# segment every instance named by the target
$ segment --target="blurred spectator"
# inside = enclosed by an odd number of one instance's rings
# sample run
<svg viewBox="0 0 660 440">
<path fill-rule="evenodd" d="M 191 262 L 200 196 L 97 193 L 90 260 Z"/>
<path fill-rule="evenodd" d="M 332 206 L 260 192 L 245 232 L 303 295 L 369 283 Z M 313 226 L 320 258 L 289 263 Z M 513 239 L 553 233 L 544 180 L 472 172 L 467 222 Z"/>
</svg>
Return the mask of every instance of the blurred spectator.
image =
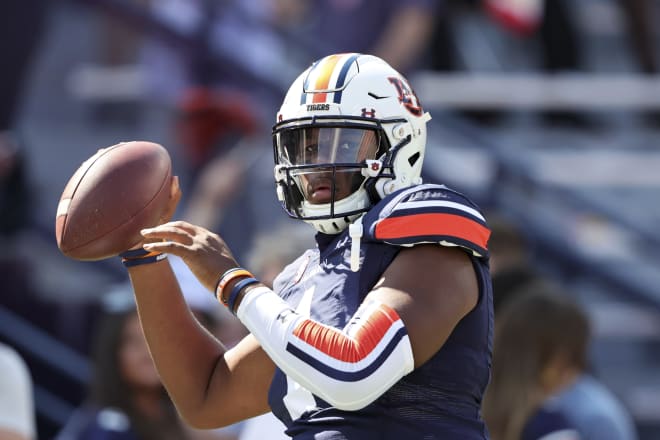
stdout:
<svg viewBox="0 0 660 440">
<path fill-rule="evenodd" d="M 650 75 L 658 75 L 658 55 L 653 23 L 657 22 L 658 14 L 657 3 L 646 0 L 618 0 L 625 15 L 626 23 L 630 41 L 636 58 L 638 68 L 644 73 Z M 643 116 L 646 121 L 651 124 L 656 126 L 660 126 L 660 111 L 656 110 L 654 111 L 646 112 Z"/>
<path fill-rule="evenodd" d="M 192 162 L 192 183 L 196 178 L 200 165 L 212 159 L 213 153 L 222 154 L 238 140 L 257 131 L 268 132 L 281 95 L 295 76 L 312 61 L 330 53 L 358 52 L 378 54 L 402 72 L 417 67 L 422 62 L 432 29 L 437 0 L 382 1 L 378 0 L 325 0 L 317 2 L 303 2 L 295 0 L 257 0 L 245 2 L 235 0 L 220 3 L 169 0 L 149 3 L 152 15 L 195 41 L 197 49 L 186 46 L 177 50 L 156 39 L 148 38 L 142 56 L 142 62 L 149 78 L 156 78 L 148 83 L 171 89 L 156 93 L 160 96 L 176 96 L 174 102 L 181 117 L 177 129 L 183 150 Z M 163 82 L 164 71 L 173 76 L 171 81 Z M 177 69 L 162 69 L 172 65 L 179 65 Z M 269 140 L 261 146 L 271 145 Z M 186 66 L 182 73 L 180 65 Z"/>
<path fill-rule="evenodd" d="M 433 33 L 435 16 L 443 13 L 437 0 L 324 0 L 312 3 L 307 18 L 309 25 L 309 39 L 317 42 L 315 58 L 332 53 L 351 52 L 367 53 L 381 57 L 401 73 L 406 74 L 419 67 L 425 62 L 425 56 Z"/>
<path fill-rule="evenodd" d="M 629 33 L 633 49 L 635 53 L 639 69 L 643 72 L 649 74 L 658 74 L 658 69 L 656 47 L 654 43 L 655 37 L 652 24 L 656 22 L 657 17 L 656 6 L 650 0 L 618 0 L 620 4 L 625 16 L 627 28 Z"/>
<path fill-rule="evenodd" d="M 14 129 L 21 106 L 21 100 L 26 80 L 43 32 L 47 15 L 47 2 L 43 0 L 4 0 L 2 4 L 2 14 L 0 14 L 0 52 L 3 58 L 3 67 L 0 73 L 0 144 L 7 132 Z"/>
<path fill-rule="evenodd" d="M 141 46 L 135 61 L 141 66 L 150 99 L 174 110 L 177 121 L 174 133 L 189 168 L 181 175 L 184 190 L 195 185 L 202 167 L 215 158 L 224 154 L 244 138 L 257 132 L 267 133 L 281 96 L 294 77 L 313 60 L 331 53 L 351 51 L 372 53 L 383 56 L 395 67 L 405 71 L 424 60 L 423 54 L 430 36 L 437 0 L 380 1 L 376 0 L 326 0 L 319 2 L 302 2 L 298 0 L 256 0 L 248 2 L 233 0 L 222 2 L 182 0 L 131 0 L 122 12 L 113 11 L 143 24 Z M 131 57 L 135 51 L 121 50 L 121 42 L 134 37 L 111 28 L 107 33 L 109 41 L 119 41 L 106 51 L 111 59 Z M 106 6 L 109 0 L 84 0 Z M 119 40 L 111 37 L 118 32 L 123 36 Z M 260 147 L 265 148 L 272 143 L 268 140 Z"/>
<path fill-rule="evenodd" d="M 12 236 L 20 230 L 30 225 L 31 219 L 31 191 L 28 177 L 26 173 L 26 159 L 23 150 L 19 148 L 18 142 L 11 131 L 0 132 L 0 210 L 2 214 L 0 218 L 0 237 L 7 238 Z"/>
<path fill-rule="evenodd" d="M 525 2 L 518 2 L 503 0 L 489 0 L 485 3 L 492 6 L 487 9 L 492 17 L 506 28 L 523 37 L 538 42 L 540 51 L 530 51 L 531 54 L 540 53 L 540 59 L 532 61 L 538 63 L 538 69 L 547 74 L 568 73 L 583 70 L 585 66 L 584 61 L 583 39 L 580 34 L 573 7 L 570 1 L 560 0 L 532 0 Z M 565 110 L 546 110 L 541 113 L 544 122 L 555 124 L 584 125 L 587 121 L 580 112 Z M 520 25 L 526 20 L 511 20 L 511 15 L 498 13 L 498 8 L 493 4 L 508 4 L 511 11 L 515 10 L 522 16 L 527 16 L 527 24 Z M 526 13 L 520 11 L 530 8 Z"/>
<path fill-rule="evenodd" d="M 538 411 L 565 419 L 563 423 L 576 430 L 581 440 L 633 440 L 637 438 L 631 416 L 609 389 L 588 372 L 588 351 L 591 335 L 589 319 L 584 310 L 556 286 L 548 283 L 531 284 L 501 309 L 496 320 L 496 334 L 494 346 L 493 377 L 485 398 L 484 413 L 494 439 L 517 439 L 516 434 L 539 422 Z"/>
<path fill-rule="evenodd" d="M 218 84 L 233 84 L 254 96 L 266 84 L 280 88 L 285 87 L 297 73 L 311 61 L 331 53 L 348 52 L 372 53 L 381 56 L 399 70 L 406 71 L 418 67 L 423 60 L 431 34 L 434 16 L 437 10 L 437 0 L 382 1 L 378 0 L 326 0 L 315 2 L 303 2 L 292 0 L 279 0 L 272 2 L 261 0 L 253 2 L 227 2 L 222 9 L 213 13 L 215 20 L 209 32 L 211 53 L 221 59 L 229 59 L 239 72 L 251 73 L 237 82 L 219 72 L 213 81 Z M 195 184 L 187 203 L 184 218 L 190 222 L 221 231 L 239 261 L 249 249 L 253 235 L 273 227 L 271 212 L 279 212 L 279 205 L 273 194 L 272 164 L 269 153 L 272 140 L 266 136 L 246 136 L 234 143 L 232 151 L 209 158 L 194 179 Z M 271 104 L 265 94 L 251 107 L 260 113 Z M 187 137 L 191 139 L 202 132 L 202 125 L 188 124 Z M 243 113 L 244 106 L 231 106 L 234 115 Z M 238 130 L 239 134 L 250 134 L 249 130 Z M 264 121 L 261 117 L 255 116 L 255 121 Z M 192 142 L 187 142 L 185 148 L 190 148 Z M 225 116 L 224 122 L 232 121 Z M 286 66 L 278 67 L 284 61 Z M 258 126 L 252 132 L 260 131 Z"/>
<path fill-rule="evenodd" d="M 22 106 L 22 98 L 26 81 L 43 33 L 47 15 L 47 3 L 43 0 L 7 0 L 2 2 L 2 14 L 0 14 L 0 52 L 3 58 L 0 73 L 0 210 L 3 214 L 0 220 L 0 235 L 9 236 L 28 224 L 30 216 L 29 210 L 30 202 L 28 180 L 26 175 L 24 150 L 21 146 L 22 141 L 16 126 Z"/>
<path fill-rule="evenodd" d="M 218 92 L 245 96 L 238 104 L 238 115 L 250 115 L 268 128 L 282 94 L 296 75 L 312 61 L 330 53 L 347 52 L 371 53 L 382 56 L 396 68 L 405 71 L 416 67 L 422 62 L 432 29 L 437 0 L 380 1 L 376 0 L 326 0 L 315 2 L 292 0 L 267 0 L 212 2 L 207 1 L 164 0 L 147 2 L 150 18 L 170 29 L 184 44 L 171 44 L 158 33 L 146 38 L 140 58 L 155 100 L 168 99 L 177 106 L 190 87 L 194 90 L 207 89 L 210 94 Z M 222 122 L 230 124 L 232 117 Z M 216 101 L 215 108 L 221 110 Z"/>
<path fill-rule="evenodd" d="M 553 398 L 553 406 L 567 415 L 568 419 L 574 424 L 583 439 L 588 440 L 637 440 L 637 435 L 633 420 L 629 412 L 612 392 L 599 381 L 585 370 L 582 365 L 567 365 L 568 374 L 574 376 L 574 380 L 570 386 Z"/>
<path fill-rule="evenodd" d="M 248 2 L 232 0 L 222 2 L 189 0 L 134 0 L 139 17 L 145 37 L 139 53 L 140 66 L 147 79 L 146 84 L 151 98 L 165 104 L 176 104 L 190 87 L 196 89 L 200 88 L 239 91 L 258 101 L 259 105 L 251 106 L 251 111 L 259 118 L 272 114 L 271 109 L 277 102 L 277 97 L 297 70 L 298 63 L 307 61 L 296 60 L 294 51 L 286 37 L 283 21 L 291 20 L 296 8 L 284 6 L 303 6 L 304 2 L 281 0 L 255 0 Z M 108 0 L 86 0 L 106 4 Z"/>
<path fill-rule="evenodd" d="M 216 157 L 224 154 L 243 138 L 254 134 L 258 127 L 257 121 L 251 111 L 252 106 L 247 95 L 235 90 L 218 90 L 202 87 L 193 87 L 183 92 L 177 107 L 176 128 L 176 135 L 183 148 L 184 156 L 189 168 L 188 172 L 194 180 L 202 168 Z"/>
<path fill-rule="evenodd" d="M 72 416 L 56 438 L 60 440 L 113 440 L 190 439 L 166 393 L 154 366 L 139 324 L 137 312 L 133 304 L 129 289 L 106 297 L 106 312 L 98 326 L 93 347 L 94 355 L 93 364 L 94 371 L 88 399 Z"/>
<path fill-rule="evenodd" d="M 542 69 L 550 73 L 580 70 L 584 68 L 583 40 L 580 36 L 576 19 L 572 13 L 572 3 L 564 0 L 544 0 L 543 5 L 543 11 L 538 36 L 540 40 L 542 51 Z"/>
<path fill-rule="evenodd" d="M 541 58 L 539 68 L 547 72 L 569 71 L 582 69 L 582 49 L 580 45 L 581 40 L 569 2 L 562 0 L 450 0 L 444 7 L 444 13 L 436 16 L 435 29 L 432 38 L 433 55 L 432 68 L 439 70 L 453 70 L 460 67 L 455 59 L 456 36 L 452 30 L 452 21 L 459 17 L 461 12 L 467 9 L 480 15 L 484 13 L 503 29 L 519 38 L 538 42 L 540 51 L 534 49 L 531 54 L 539 53 Z"/>
<path fill-rule="evenodd" d="M 221 231 L 239 261 L 245 261 L 256 237 L 259 233 L 277 228 L 281 224 L 292 220 L 281 216 L 282 209 L 274 191 L 275 183 L 273 175 L 272 140 L 269 133 L 262 136 L 247 137 L 236 143 L 231 150 L 208 161 L 200 171 L 195 183 L 188 195 L 184 194 L 183 212 L 181 218 L 192 223 L 203 225 L 209 229 Z"/>
<path fill-rule="evenodd" d="M 31 440 L 36 438 L 36 430 L 33 397 L 32 380 L 27 366 L 21 356 L 12 348 L 0 342 L 0 440 Z"/>
<path fill-rule="evenodd" d="M 515 32 L 523 35 L 532 33 L 536 31 L 541 23 L 545 0 L 529 0 L 525 1 L 507 0 L 484 0 L 483 3 L 489 14 L 508 28 Z"/>
<path fill-rule="evenodd" d="M 493 374 L 484 399 L 483 411 L 485 420 L 493 440 L 534 440 L 553 433 L 553 439 L 571 440 L 580 438 L 565 414 L 549 405 L 548 398 L 569 384 L 566 365 L 585 365 L 588 333 L 587 322 L 581 311 L 571 303 L 553 294 L 531 292 L 513 299 L 500 310 L 495 323 L 495 337 L 493 351 Z"/>
<path fill-rule="evenodd" d="M 534 266 L 530 247 L 526 237 L 514 222 L 493 212 L 489 217 L 489 225 L 491 229 L 491 235 L 489 240 L 490 264 L 493 287 L 494 310 L 496 312 L 506 303 L 516 296 L 522 288 L 542 278 Z"/>
<path fill-rule="evenodd" d="M 544 67 L 547 71 L 584 69 L 583 60 L 579 26 L 574 15 L 571 2 L 564 0 L 529 0 L 525 1 L 505 0 L 484 0 L 486 8 L 492 17 L 507 28 L 523 36 L 528 36 L 538 32 L 543 52 Z M 646 0 L 617 0 L 634 53 L 638 69 L 645 73 L 657 73 L 657 63 L 652 25 L 654 14 L 653 2 Z"/>
<path fill-rule="evenodd" d="M 267 286 L 272 287 L 275 279 L 280 272 L 308 249 L 313 248 L 317 245 L 310 235 L 310 225 L 294 222 L 282 224 L 268 231 L 264 231 L 255 238 L 253 246 L 248 255 L 247 267 L 250 267 L 254 274 Z"/>
</svg>

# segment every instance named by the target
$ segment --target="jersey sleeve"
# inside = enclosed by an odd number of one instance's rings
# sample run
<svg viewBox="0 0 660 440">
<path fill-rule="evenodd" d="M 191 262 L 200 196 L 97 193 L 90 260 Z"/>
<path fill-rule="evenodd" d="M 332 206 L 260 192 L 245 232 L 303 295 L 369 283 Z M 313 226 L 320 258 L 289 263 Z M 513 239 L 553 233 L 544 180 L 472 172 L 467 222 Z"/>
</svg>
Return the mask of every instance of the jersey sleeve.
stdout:
<svg viewBox="0 0 660 440">
<path fill-rule="evenodd" d="M 436 243 L 446 246 L 458 246 L 478 257 L 488 257 L 488 249 L 487 245 L 490 233 L 484 217 L 477 206 L 465 196 L 442 185 L 427 184 L 408 188 L 394 194 L 379 203 L 363 218 L 364 239 L 402 246 L 412 246 L 424 243 Z"/>
</svg>

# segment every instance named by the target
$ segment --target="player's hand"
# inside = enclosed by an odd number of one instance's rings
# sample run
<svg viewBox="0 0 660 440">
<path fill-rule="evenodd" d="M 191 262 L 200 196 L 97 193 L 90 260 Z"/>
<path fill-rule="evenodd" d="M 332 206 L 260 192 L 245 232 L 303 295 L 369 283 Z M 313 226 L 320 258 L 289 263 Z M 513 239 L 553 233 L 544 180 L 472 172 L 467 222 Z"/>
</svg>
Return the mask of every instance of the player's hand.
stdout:
<svg viewBox="0 0 660 440">
<path fill-rule="evenodd" d="M 226 270 L 238 266 L 230 250 L 222 238 L 218 235 L 209 231 L 205 228 L 182 221 L 175 221 L 155 227 L 143 230 L 142 233 L 148 243 L 144 244 L 144 249 L 176 255 L 182 258 L 201 283 L 210 290 L 213 291 L 219 278 Z"/>
</svg>

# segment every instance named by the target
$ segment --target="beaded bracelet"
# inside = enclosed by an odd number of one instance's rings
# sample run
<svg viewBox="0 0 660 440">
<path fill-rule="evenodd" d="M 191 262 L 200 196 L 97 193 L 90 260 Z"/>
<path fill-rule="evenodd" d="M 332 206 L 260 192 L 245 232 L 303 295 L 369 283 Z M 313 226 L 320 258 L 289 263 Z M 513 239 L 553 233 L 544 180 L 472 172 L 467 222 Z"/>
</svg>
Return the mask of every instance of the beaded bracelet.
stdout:
<svg viewBox="0 0 660 440">
<path fill-rule="evenodd" d="M 227 306 L 228 302 L 223 294 L 224 289 L 229 282 L 237 278 L 254 278 L 254 275 L 245 269 L 240 267 L 236 267 L 228 270 L 221 276 L 216 285 L 215 292 L 216 298 L 223 304 Z"/>
<path fill-rule="evenodd" d="M 260 282 L 255 278 L 251 277 L 249 278 L 245 278 L 237 282 L 233 287 L 230 293 L 227 303 L 228 308 L 231 313 L 235 315 L 234 307 L 237 299 L 240 293 L 244 288 L 248 286 Z"/>
</svg>

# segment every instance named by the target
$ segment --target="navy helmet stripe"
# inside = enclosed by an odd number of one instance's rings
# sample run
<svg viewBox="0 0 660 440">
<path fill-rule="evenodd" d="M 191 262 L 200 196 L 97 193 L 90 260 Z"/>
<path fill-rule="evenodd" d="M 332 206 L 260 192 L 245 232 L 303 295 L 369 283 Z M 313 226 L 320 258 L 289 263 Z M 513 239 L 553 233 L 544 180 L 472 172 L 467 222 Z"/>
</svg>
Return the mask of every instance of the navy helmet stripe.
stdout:
<svg viewBox="0 0 660 440">
<path fill-rule="evenodd" d="M 342 67 L 337 79 L 337 82 L 335 86 L 335 90 L 342 88 L 346 79 L 347 74 L 350 68 L 353 63 L 357 58 L 360 54 L 354 54 L 346 61 Z M 341 102 L 342 92 L 344 91 L 340 90 L 334 93 L 333 102 L 338 104 Z"/>
<path fill-rule="evenodd" d="M 313 64 L 310 68 L 305 78 L 303 85 L 303 89 L 301 93 L 301 97 L 300 102 L 301 105 L 305 104 L 307 95 L 306 91 L 308 90 L 309 86 L 309 81 L 313 71 L 315 70 L 319 63 L 319 61 L 317 61 L 313 63 Z"/>
</svg>

